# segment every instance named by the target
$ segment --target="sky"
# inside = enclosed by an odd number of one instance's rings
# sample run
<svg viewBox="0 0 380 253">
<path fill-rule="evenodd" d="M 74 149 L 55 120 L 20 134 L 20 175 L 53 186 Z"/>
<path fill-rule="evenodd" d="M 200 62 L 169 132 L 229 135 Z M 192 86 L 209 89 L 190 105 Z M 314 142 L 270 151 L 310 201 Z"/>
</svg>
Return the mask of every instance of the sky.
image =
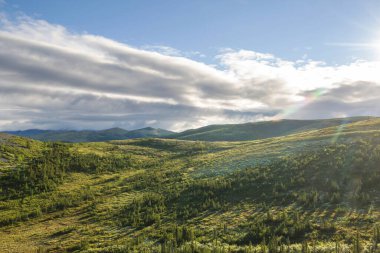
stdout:
<svg viewBox="0 0 380 253">
<path fill-rule="evenodd" d="M 380 1 L 374 0 L 341 1 L 335 0 L 305 1 L 266 1 L 230 0 L 158 1 L 86 0 L 80 1 L 0 0 L 0 130 L 47 129 L 102 129 L 114 127 L 133 129 L 149 126 L 179 131 L 211 124 L 237 123 L 285 119 L 312 119 L 355 116 L 380 116 Z"/>
</svg>

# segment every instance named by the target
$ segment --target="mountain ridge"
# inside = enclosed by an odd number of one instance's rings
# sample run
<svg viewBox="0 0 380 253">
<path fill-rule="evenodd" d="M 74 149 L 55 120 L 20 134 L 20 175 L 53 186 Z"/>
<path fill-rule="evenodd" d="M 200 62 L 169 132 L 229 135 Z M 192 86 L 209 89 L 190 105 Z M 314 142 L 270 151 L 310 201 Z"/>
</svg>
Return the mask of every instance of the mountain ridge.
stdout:
<svg viewBox="0 0 380 253">
<path fill-rule="evenodd" d="M 240 124 L 211 125 L 195 129 L 190 129 L 177 134 L 173 134 L 170 138 L 185 140 L 210 141 L 244 141 L 262 139 L 283 136 L 290 134 L 311 130 L 316 130 L 328 127 L 332 127 L 374 118 L 377 117 L 362 116 L 364 117 L 335 118 L 329 119 L 299 120 L 297 119 L 284 119 L 277 121 L 271 121 L 251 122 Z"/>
<path fill-rule="evenodd" d="M 170 131 L 157 128 L 143 128 L 129 131 L 121 128 L 109 128 L 111 129 L 97 130 L 48 130 L 32 129 L 21 131 L 4 131 L 4 133 L 20 136 L 42 141 L 52 141 L 75 142 L 97 142 L 115 140 L 120 140 L 137 138 L 152 137 L 162 137 L 175 133 Z"/>
<path fill-rule="evenodd" d="M 284 119 L 276 121 L 270 121 L 250 122 L 238 124 L 225 124 L 209 125 L 202 127 L 193 129 L 189 129 L 178 133 L 160 128 L 147 127 L 131 130 L 127 130 L 118 127 L 101 130 L 50 130 L 30 129 L 22 131 L 3 131 L 6 133 L 30 138 L 43 141 L 83 142 L 95 142 L 117 140 L 123 140 L 139 138 L 165 138 L 185 140 L 204 141 L 248 141 L 282 136 L 312 130 L 316 130 L 328 127 L 334 127 L 377 117 L 363 116 L 356 117 L 323 119 L 302 120 L 298 119 Z"/>
</svg>

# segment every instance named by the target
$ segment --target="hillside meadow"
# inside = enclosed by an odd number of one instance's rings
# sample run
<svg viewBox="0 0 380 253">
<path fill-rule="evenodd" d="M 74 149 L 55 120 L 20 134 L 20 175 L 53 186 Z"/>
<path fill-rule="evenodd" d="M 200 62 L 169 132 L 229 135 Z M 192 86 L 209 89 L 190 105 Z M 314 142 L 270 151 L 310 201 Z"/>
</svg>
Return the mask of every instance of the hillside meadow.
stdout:
<svg viewBox="0 0 380 253">
<path fill-rule="evenodd" d="M 292 133 L 282 136 L 246 141 L 228 141 L 212 142 L 169 139 L 141 139 L 80 143 L 43 142 L 5 134 L 0 134 L 0 252 L 264 252 L 380 252 L 380 119 L 373 118 Z"/>
</svg>

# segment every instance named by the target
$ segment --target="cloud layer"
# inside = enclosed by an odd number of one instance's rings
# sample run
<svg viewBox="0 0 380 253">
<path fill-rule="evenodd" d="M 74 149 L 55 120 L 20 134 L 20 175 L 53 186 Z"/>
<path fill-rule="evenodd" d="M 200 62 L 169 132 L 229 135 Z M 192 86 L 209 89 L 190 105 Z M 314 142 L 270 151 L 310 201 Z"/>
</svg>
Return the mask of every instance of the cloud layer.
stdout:
<svg viewBox="0 0 380 253">
<path fill-rule="evenodd" d="M 380 115 L 380 107 L 377 102 L 380 98 L 380 62 L 356 61 L 342 66 L 329 66 L 324 63 L 310 60 L 287 61 L 270 54 L 264 54 L 252 51 L 224 49 L 216 57 L 220 64 L 217 68 L 186 58 L 178 51 L 168 54 L 161 51 L 169 47 L 144 47 L 145 50 L 136 48 L 99 36 L 87 34 L 73 34 L 63 27 L 27 17 L 21 17 L 10 22 L 4 15 L 0 15 L 0 130 L 34 128 L 57 129 L 69 128 L 78 129 L 100 129 L 117 126 L 129 129 L 150 126 L 179 130 L 217 123 L 234 123 L 279 118 L 320 118 L 359 115 Z"/>
</svg>

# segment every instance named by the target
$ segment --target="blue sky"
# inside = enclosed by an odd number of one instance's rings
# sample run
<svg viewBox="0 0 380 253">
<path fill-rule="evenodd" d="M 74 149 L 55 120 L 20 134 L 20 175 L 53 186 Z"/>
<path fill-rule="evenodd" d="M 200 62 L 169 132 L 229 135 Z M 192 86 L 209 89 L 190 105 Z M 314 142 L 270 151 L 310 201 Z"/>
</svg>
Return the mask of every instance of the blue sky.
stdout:
<svg viewBox="0 0 380 253">
<path fill-rule="evenodd" d="M 374 59 L 373 51 L 365 47 L 343 46 L 339 43 L 367 43 L 380 38 L 380 1 L 373 0 L 363 1 L 359 0 L 335 1 L 327 0 L 309 1 L 299 0 L 285 1 L 211 0 L 207 1 L 201 0 L 187 1 L 169 0 L 165 1 L 125 0 L 104 1 L 100 0 L 84 0 L 80 1 L 72 0 L 59 1 L 23 0 L 8 0 L 5 8 L 8 13 L 22 12 L 32 17 L 46 20 L 52 23 L 62 25 L 74 32 L 86 32 L 103 36 L 138 47 L 145 46 L 169 46 L 185 52 L 192 52 L 196 51 L 206 56 L 202 60 L 209 63 L 213 62 L 213 58 L 221 48 L 244 49 L 273 54 L 284 59 L 296 60 L 306 56 L 312 59 L 325 61 L 331 64 L 347 63 L 354 58 L 365 59 Z"/>
<path fill-rule="evenodd" d="M 74 1 L 0 0 L 0 130 L 10 130 L 34 128 L 47 129 L 102 129 L 114 127 L 133 129 L 151 126 L 177 131 L 213 124 L 238 123 L 289 118 L 296 119 L 312 119 L 357 116 L 380 116 L 380 1 L 371 0 L 325 1 L 250 1 L 246 0 L 190 1 L 112 1 L 88 0 Z"/>
</svg>

